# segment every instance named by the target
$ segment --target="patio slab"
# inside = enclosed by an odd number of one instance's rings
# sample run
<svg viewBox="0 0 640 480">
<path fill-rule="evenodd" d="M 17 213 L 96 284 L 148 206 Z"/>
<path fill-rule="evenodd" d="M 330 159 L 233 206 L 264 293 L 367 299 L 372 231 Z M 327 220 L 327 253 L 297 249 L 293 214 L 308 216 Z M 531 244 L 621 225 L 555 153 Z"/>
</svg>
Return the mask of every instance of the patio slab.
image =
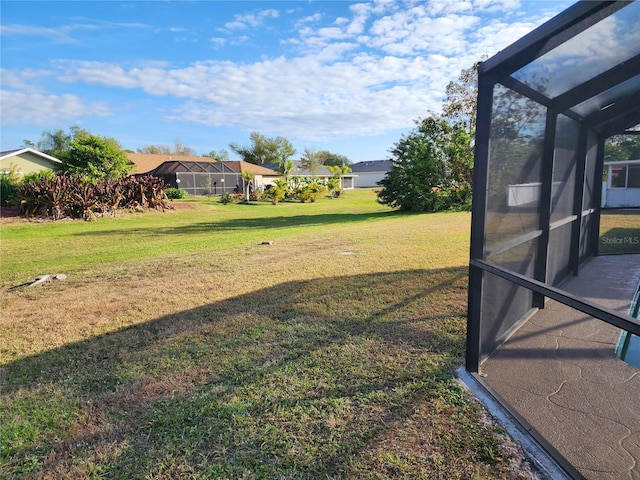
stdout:
<svg viewBox="0 0 640 480">
<path fill-rule="evenodd" d="M 491 356 L 481 366 L 482 381 L 521 418 L 527 428 L 535 430 L 573 466 L 584 478 L 598 480 L 640 479 L 640 369 L 621 361 L 614 353 L 620 330 L 557 302 L 550 301 L 539 311 Z M 579 275 L 563 285 L 564 289 L 626 315 L 640 280 L 640 255 L 597 256 L 585 264 Z"/>
</svg>

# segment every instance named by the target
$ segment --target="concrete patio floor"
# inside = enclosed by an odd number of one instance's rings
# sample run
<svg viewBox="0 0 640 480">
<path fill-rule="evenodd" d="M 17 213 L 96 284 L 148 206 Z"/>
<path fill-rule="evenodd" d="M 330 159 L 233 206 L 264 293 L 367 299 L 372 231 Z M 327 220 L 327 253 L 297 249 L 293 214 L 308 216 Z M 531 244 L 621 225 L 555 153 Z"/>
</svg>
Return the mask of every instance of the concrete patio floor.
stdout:
<svg viewBox="0 0 640 480">
<path fill-rule="evenodd" d="M 539 311 L 531 318 L 480 367 L 483 381 L 502 403 L 506 403 L 527 430 L 536 432 L 575 469 L 574 476 L 600 480 L 640 479 L 640 370 L 616 358 L 615 349 L 620 333 L 619 329 L 553 301 L 549 301 L 544 309 Z M 565 284 L 562 288 L 624 314 L 628 312 L 633 296 L 640 281 L 640 255 L 598 256 L 584 265 L 579 275 Z"/>
</svg>

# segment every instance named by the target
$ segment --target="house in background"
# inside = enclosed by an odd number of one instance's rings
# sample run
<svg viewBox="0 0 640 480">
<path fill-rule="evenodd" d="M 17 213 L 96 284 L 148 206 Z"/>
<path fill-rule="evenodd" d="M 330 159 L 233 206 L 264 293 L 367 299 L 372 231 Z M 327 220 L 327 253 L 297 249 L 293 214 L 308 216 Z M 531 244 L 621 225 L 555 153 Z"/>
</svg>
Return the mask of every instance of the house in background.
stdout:
<svg viewBox="0 0 640 480">
<path fill-rule="evenodd" d="M 134 165 L 132 173 L 136 175 L 151 175 L 162 179 L 170 188 L 179 188 L 187 191 L 189 195 L 216 195 L 243 191 L 245 183 L 242 177 L 242 172 L 250 172 L 254 174 L 252 181 L 252 189 L 262 189 L 273 181 L 274 171 L 242 161 L 231 161 L 217 162 L 208 157 L 176 155 L 127 153 L 128 158 Z M 280 178 L 276 174 L 274 178 Z"/>
<path fill-rule="evenodd" d="M 44 170 L 55 170 L 57 166 L 63 164 L 59 159 L 38 151 L 31 148 L 22 148 L 22 149 L 0 152 L 0 173 L 8 174 L 14 165 L 19 174 L 23 174 L 35 173 Z"/>
<path fill-rule="evenodd" d="M 392 160 L 376 160 L 374 161 L 369 161 L 359 162 L 351 165 L 352 173 L 356 175 L 355 180 L 355 187 L 374 187 L 378 186 L 378 182 L 382 180 L 392 168 Z"/>
<path fill-rule="evenodd" d="M 290 174 L 291 177 L 316 178 L 326 182 L 334 175 L 328 170 L 326 166 L 321 166 L 314 171 L 308 170 L 303 167 L 300 161 L 294 161 L 294 168 Z M 348 173 L 340 176 L 340 185 L 343 190 L 349 190 L 354 189 L 355 185 L 354 180 L 356 176 L 352 173 Z M 280 165 L 278 162 L 273 164 L 263 164 L 262 166 L 275 172 L 275 171 Z M 278 178 L 282 176 L 278 175 L 275 177 Z"/>
<path fill-rule="evenodd" d="M 640 160 L 628 160 L 624 161 L 605 163 L 604 166 L 607 180 L 603 181 L 602 190 L 601 206 L 605 208 L 634 207 L 640 207 Z"/>
</svg>

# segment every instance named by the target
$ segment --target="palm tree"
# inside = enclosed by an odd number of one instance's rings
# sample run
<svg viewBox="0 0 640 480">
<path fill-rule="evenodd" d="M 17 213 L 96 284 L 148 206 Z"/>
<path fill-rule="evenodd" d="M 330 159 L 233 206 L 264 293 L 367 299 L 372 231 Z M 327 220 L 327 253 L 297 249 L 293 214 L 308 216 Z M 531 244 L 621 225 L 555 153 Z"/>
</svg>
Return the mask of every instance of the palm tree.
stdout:
<svg viewBox="0 0 640 480">
<path fill-rule="evenodd" d="M 282 175 L 287 183 L 292 171 L 294 170 L 295 166 L 294 162 L 291 159 L 279 160 L 279 166 L 274 170 L 278 173 Z"/>
<path fill-rule="evenodd" d="M 241 173 L 241 177 L 243 180 L 243 187 L 245 195 L 245 201 L 248 202 L 250 201 L 250 188 L 251 182 L 253 179 L 255 175 L 253 172 L 245 171 Z"/>
</svg>

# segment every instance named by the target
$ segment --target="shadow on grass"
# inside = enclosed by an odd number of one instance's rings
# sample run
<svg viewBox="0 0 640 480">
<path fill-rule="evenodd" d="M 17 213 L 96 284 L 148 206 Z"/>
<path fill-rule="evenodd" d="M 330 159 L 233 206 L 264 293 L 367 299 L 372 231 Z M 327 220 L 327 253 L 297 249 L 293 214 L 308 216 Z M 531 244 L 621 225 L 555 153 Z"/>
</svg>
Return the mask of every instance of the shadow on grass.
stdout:
<svg viewBox="0 0 640 480">
<path fill-rule="evenodd" d="M 631 227 L 611 228 L 601 235 L 599 240 L 598 251 L 599 254 L 619 254 L 640 253 L 640 216 L 639 218 L 639 226 L 636 228 Z"/>
<path fill-rule="evenodd" d="M 387 217 L 408 214 L 395 211 L 387 212 L 353 213 L 308 214 L 301 215 L 247 218 L 235 218 L 231 220 L 197 222 L 192 224 L 166 227 L 152 227 L 127 230 L 127 234 L 187 234 L 213 232 L 223 230 L 236 230 L 259 229 L 266 230 L 285 228 L 314 226 L 323 227 L 341 224 L 350 224 L 388 218 Z M 99 231 L 86 231 L 75 234 L 80 236 L 93 235 L 107 235 L 111 233 L 122 234 L 121 230 L 101 230 Z"/>
<path fill-rule="evenodd" d="M 457 464 L 466 460 L 472 473 L 482 465 L 500 464 L 488 458 L 497 454 L 495 444 L 487 446 L 486 429 L 473 435 L 474 419 L 461 413 L 467 408 L 453 379 L 453 370 L 463 362 L 467 268 L 454 268 L 429 271 L 420 270 L 291 282 L 183 312 L 6 364 L 3 374 L 2 470 L 10 476 L 33 474 L 44 477 L 82 478 L 96 473 L 109 478 L 343 478 L 368 468 L 364 459 L 386 436 L 394 436 L 416 414 L 417 404 L 433 402 L 432 421 L 437 423 L 438 408 L 448 410 L 444 440 L 430 432 L 429 451 L 451 455 Z"/>
</svg>

